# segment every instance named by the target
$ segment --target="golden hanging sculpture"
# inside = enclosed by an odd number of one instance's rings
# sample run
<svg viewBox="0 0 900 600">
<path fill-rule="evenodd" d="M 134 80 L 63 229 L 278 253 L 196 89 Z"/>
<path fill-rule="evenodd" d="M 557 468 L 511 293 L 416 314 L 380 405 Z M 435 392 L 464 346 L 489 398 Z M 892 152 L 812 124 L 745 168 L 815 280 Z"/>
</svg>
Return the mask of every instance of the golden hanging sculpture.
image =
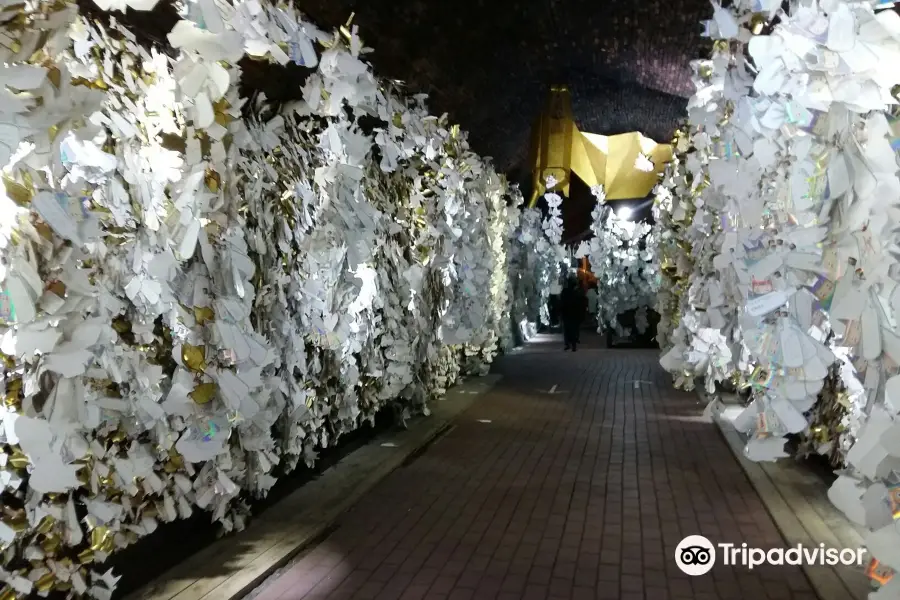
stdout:
<svg viewBox="0 0 900 600">
<path fill-rule="evenodd" d="M 603 184 L 607 200 L 644 198 L 658 181 L 658 175 L 672 158 L 672 147 L 668 144 L 659 144 L 637 132 L 608 136 L 580 132 L 574 122 L 569 88 L 564 85 L 553 85 L 550 90 L 545 108 L 532 133 L 533 192 L 528 207 L 534 207 L 541 196 L 548 191 L 557 191 L 568 195 L 572 172 L 591 187 Z M 553 176 L 557 183 L 551 190 L 544 188 L 547 176 Z"/>
<path fill-rule="evenodd" d="M 568 196 L 571 170 L 572 142 L 576 130 L 572 116 L 571 97 L 567 86 L 555 86 L 551 87 L 544 110 L 532 132 L 532 153 L 534 169 L 533 197 L 530 206 L 534 205 L 534 200 L 546 191 L 561 191 Z M 558 183 L 550 190 L 545 190 L 544 185 L 548 176 L 553 176 Z"/>
</svg>

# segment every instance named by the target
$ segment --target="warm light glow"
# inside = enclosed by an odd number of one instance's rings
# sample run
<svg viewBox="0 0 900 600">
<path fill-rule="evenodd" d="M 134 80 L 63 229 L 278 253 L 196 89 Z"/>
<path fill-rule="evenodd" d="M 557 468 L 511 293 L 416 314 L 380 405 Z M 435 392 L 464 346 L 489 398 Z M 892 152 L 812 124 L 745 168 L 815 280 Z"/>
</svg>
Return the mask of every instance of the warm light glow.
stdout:
<svg viewBox="0 0 900 600">
<path fill-rule="evenodd" d="M 618 218 L 624 220 L 629 220 L 632 215 L 632 209 L 628 207 L 620 207 L 616 213 Z"/>
</svg>

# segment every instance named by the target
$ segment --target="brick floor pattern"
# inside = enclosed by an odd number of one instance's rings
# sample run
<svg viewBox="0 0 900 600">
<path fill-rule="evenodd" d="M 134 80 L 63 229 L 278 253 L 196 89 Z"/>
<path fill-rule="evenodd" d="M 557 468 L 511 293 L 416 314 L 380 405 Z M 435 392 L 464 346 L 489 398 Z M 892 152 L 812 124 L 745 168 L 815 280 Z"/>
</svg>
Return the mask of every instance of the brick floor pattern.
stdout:
<svg viewBox="0 0 900 600">
<path fill-rule="evenodd" d="M 696 395 L 673 390 L 670 377 L 659 368 L 657 351 L 585 348 L 576 353 L 564 353 L 553 340 L 501 358 L 495 368 L 504 379 L 460 417 L 454 429 L 427 449 L 418 459 L 388 476 L 343 518 L 331 535 L 255 593 L 255 600 L 483 600 L 605 599 L 626 600 L 815 600 L 815 594 L 799 566 L 747 568 L 717 564 L 707 576 L 690 577 L 679 572 L 673 559 L 677 544 L 687 535 L 700 534 L 712 540 L 766 548 L 785 547 L 783 538 L 715 426 L 703 421 Z"/>
</svg>

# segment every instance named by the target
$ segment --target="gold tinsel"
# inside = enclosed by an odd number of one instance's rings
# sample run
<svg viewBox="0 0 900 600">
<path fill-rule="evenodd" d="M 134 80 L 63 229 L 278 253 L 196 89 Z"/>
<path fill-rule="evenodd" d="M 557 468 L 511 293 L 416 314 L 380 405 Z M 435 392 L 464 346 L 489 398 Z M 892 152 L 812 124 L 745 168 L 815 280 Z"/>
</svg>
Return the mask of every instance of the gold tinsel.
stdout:
<svg viewBox="0 0 900 600">
<path fill-rule="evenodd" d="M 832 443 L 831 447 L 826 455 L 833 466 L 837 468 L 842 467 L 841 438 L 845 431 L 844 420 L 848 414 L 850 406 L 849 395 L 840 377 L 839 364 L 830 366 L 828 375 L 825 380 L 823 387 L 811 412 L 812 420 L 808 432 L 801 441 L 798 451 L 799 455 L 807 455 L 817 453 L 823 444 Z"/>
</svg>

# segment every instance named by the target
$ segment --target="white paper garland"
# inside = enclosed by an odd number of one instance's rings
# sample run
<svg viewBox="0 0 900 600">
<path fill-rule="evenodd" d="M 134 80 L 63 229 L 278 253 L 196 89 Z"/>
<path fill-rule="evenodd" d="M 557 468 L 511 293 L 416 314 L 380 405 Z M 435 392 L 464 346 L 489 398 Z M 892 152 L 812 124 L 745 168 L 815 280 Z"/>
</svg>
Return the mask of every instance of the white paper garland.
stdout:
<svg viewBox="0 0 900 600">
<path fill-rule="evenodd" d="M 108 28 L 78 15 L 75 6 L 30 3 L 10 7 L 16 16 L 1 32 L 15 43 L 0 45 L 4 122 L 0 158 L 4 218 L 0 220 L 4 377 L 3 477 L 5 498 L 0 541 L 5 549 L 0 594 L 63 591 L 80 596 L 110 599 L 117 577 L 94 569 L 111 553 L 200 508 L 228 530 L 242 529 L 248 514 L 246 497 L 265 495 L 279 477 L 388 407 L 402 420 L 423 411 L 464 373 L 483 373 L 500 348 L 513 344 L 507 313 L 516 300 L 506 277 L 519 208 L 507 206 L 508 186 L 492 167 L 469 150 L 464 133 L 427 113 L 422 97 L 407 101 L 373 76 L 356 32 L 324 34 L 289 6 L 253 2 L 189 3 L 168 38 L 172 56 L 139 45 L 133 33 L 112 21 Z M 311 69 L 299 100 L 279 107 L 257 94 L 250 100 L 238 97 L 239 60 L 246 55 L 275 64 L 297 63 Z M 366 133 L 358 119 L 367 114 L 379 123 Z"/>
<path fill-rule="evenodd" d="M 900 409 L 890 401 L 900 353 L 895 315 L 897 225 L 900 191 L 895 144 L 898 135 L 884 111 L 897 104 L 889 90 L 900 82 L 900 73 L 891 64 L 900 54 L 900 17 L 892 11 L 876 12 L 874 4 L 833 1 L 796 4 L 783 13 L 776 4 L 761 11 L 779 19 L 767 33 L 758 8 L 741 2 L 729 8 L 717 7 L 705 30 L 718 41 L 711 60 L 696 63 L 697 93 L 689 104 L 691 126 L 681 151 L 693 192 L 683 186 L 677 164 L 659 196 L 662 227 L 684 221 L 677 208 L 689 196 L 695 205 L 690 225 L 673 228 L 678 240 L 666 246 L 667 272 L 689 280 L 680 300 L 685 311 L 673 332 L 671 316 L 663 318 L 664 365 L 685 380 L 703 374 L 710 392 L 726 373 L 697 370 L 697 365 L 716 363 L 730 349 L 734 367 L 752 387 L 751 404 L 734 424 L 751 436 L 745 452 L 754 460 L 771 460 L 785 455 L 783 435 L 798 434 L 815 441 L 818 432 L 810 429 L 811 416 L 824 402 L 846 407 L 842 434 L 820 444 L 820 452 L 834 452 L 836 443 L 848 468 L 830 490 L 830 499 L 852 519 L 873 529 L 866 541 L 886 582 L 872 598 L 899 598 L 900 585 L 890 570 L 900 568 L 900 537 L 891 517 L 900 513 L 896 497 L 900 447 L 893 443 L 893 425 Z M 710 320 L 709 306 L 738 307 Z M 675 247 L 690 248 L 690 260 L 681 261 Z M 830 366 L 837 365 L 837 379 L 829 379 Z M 661 298 L 668 308 L 672 298 Z"/>
</svg>

